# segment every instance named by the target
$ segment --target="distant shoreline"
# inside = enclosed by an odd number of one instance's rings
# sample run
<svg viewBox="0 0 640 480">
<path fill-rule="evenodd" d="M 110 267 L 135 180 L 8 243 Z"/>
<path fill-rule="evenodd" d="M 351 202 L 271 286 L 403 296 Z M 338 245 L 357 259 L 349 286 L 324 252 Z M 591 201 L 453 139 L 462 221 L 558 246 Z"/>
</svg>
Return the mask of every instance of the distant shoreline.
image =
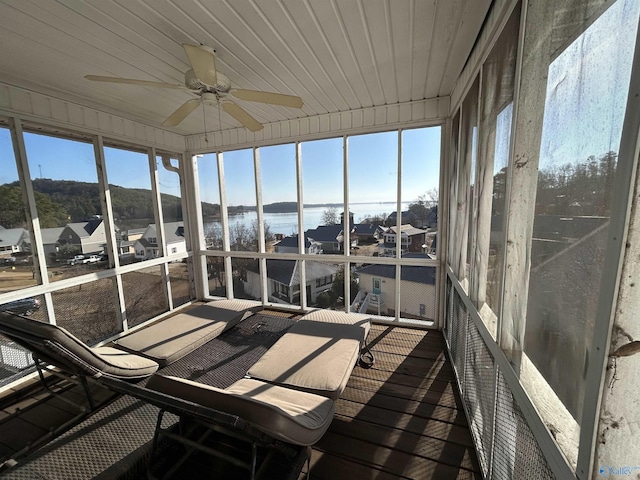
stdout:
<svg viewBox="0 0 640 480">
<path fill-rule="evenodd" d="M 297 202 L 278 202 L 270 204 L 263 205 L 263 213 L 286 213 L 297 212 L 298 204 Z M 316 208 L 320 207 L 335 208 L 340 208 L 345 205 L 342 203 L 322 203 L 320 204 L 303 204 L 303 208 Z M 350 205 L 369 205 L 373 204 L 386 205 L 395 205 L 396 202 L 351 202 Z M 245 211 L 255 211 L 257 207 L 255 206 L 246 206 L 242 206 Z M 238 208 L 237 206 L 232 208 Z"/>
</svg>

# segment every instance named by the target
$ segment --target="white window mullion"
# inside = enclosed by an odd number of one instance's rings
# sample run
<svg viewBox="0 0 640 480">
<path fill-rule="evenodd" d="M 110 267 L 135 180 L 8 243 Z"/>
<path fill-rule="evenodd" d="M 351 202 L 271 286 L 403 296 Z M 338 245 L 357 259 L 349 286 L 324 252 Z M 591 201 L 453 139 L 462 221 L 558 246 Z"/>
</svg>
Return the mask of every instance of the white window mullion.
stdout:
<svg viewBox="0 0 640 480">
<path fill-rule="evenodd" d="M 350 252 L 350 231 L 351 227 L 349 205 L 349 179 L 348 138 L 345 134 L 343 137 L 343 181 L 344 193 L 343 226 L 343 253 L 345 257 L 344 267 L 344 306 L 345 312 L 350 312 L 350 299 L 351 295 L 350 290 L 351 277 L 350 266 L 348 257 Z"/>
<path fill-rule="evenodd" d="M 258 250 L 261 254 L 266 252 L 266 243 L 264 227 L 262 195 L 261 166 L 259 147 L 253 148 L 254 174 L 256 198 L 257 227 L 258 235 Z M 267 275 L 267 265 L 266 258 L 260 258 L 259 263 L 260 285 L 262 301 L 264 305 L 268 300 Z"/>
<path fill-rule="evenodd" d="M 162 257 L 167 255 L 167 247 L 164 226 L 163 212 L 161 206 L 160 184 L 159 180 L 156 149 L 152 146 L 148 151 L 149 168 L 152 191 L 154 214 L 156 221 L 156 239 L 158 247 L 158 256 Z M 173 302 L 168 264 L 164 262 L 160 267 L 162 272 L 163 286 L 168 302 L 169 310 L 173 310 Z"/>
<path fill-rule="evenodd" d="M 398 260 L 402 258 L 402 180 L 402 130 L 398 130 L 397 149 L 397 215 L 396 238 L 396 254 L 395 256 Z M 401 287 L 401 268 L 399 264 L 396 267 L 395 280 L 394 284 L 395 288 L 395 322 L 400 322 L 400 313 L 401 307 L 400 303 Z"/>
<path fill-rule="evenodd" d="M 218 177 L 220 197 L 220 209 L 222 232 L 223 252 L 230 252 L 230 244 L 229 229 L 228 214 L 226 202 L 226 194 L 224 174 L 224 165 L 222 152 L 218 152 L 216 155 L 218 171 Z M 231 299 L 234 298 L 233 288 L 232 264 L 230 255 L 225 255 L 224 259 L 225 265 L 225 279 L 227 286 L 227 298 Z"/>
<path fill-rule="evenodd" d="M 303 212 L 304 204 L 302 182 L 302 160 L 301 143 L 296 141 L 295 148 L 296 175 L 298 214 L 298 251 L 300 254 L 304 254 L 306 245 L 304 229 Z M 301 288 L 300 297 L 301 307 L 304 311 L 307 307 L 308 301 L 306 289 L 306 264 L 304 259 L 298 261 L 300 284 Z"/>
<path fill-rule="evenodd" d="M 49 284 L 46 261 L 42 239 L 38 213 L 36 207 L 35 196 L 31 180 L 22 127 L 20 119 L 9 118 L 9 127 L 11 135 L 18 173 L 19 183 L 23 186 L 22 191 L 26 198 L 24 198 L 28 207 L 25 211 L 27 223 L 30 227 L 31 244 L 32 252 L 35 256 L 38 266 L 36 273 L 39 277 L 37 281 L 43 285 Z M 53 324 L 56 323 L 51 294 L 45 292 L 45 300 L 49 322 Z"/>
<path fill-rule="evenodd" d="M 110 192 L 106 168 L 103 137 L 98 134 L 93 141 L 95 162 L 97 171 L 99 191 L 105 229 L 107 248 L 107 253 L 112 267 L 116 268 L 120 268 L 118 242 L 116 236 L 116 228 L 114 223 Z M 119 306 L 116 310 L 116 314 L 119 322 L 122 326 L 122 331 L 126 331 L 128 327 L 122 279 L 122 275 L 117 275 L 112 282 L 117 295 Z"/>
<path fill-rule="evenodd" d="M 199 155 L 193 156 L 183 155 L 181 165 L 183 174 L 181 177 L 181 182 L 183 201 L 187 208 L 187 215 L 190 233 L 189 237 L 191 247 L 194 251 L 193 264 L 196 289 L 196 298 L 203 299 L 210 295 L 208 281 L 207 257 L 199 254 L 199 252 L 206 249 L 203 221 L 201 207 L 200 185 L 199 181 L 198 158 L 203 157 Z"/>
</svg>

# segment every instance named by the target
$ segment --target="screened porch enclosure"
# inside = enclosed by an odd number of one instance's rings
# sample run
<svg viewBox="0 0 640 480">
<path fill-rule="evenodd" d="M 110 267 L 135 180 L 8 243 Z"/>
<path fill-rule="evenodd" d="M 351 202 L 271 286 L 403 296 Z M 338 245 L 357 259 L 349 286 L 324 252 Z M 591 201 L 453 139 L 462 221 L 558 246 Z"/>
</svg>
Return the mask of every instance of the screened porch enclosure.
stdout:
<svg viewBox="0 0 640 480">
<path fill-rule="evenodd" d="M 0 80 L 0 308 L 64 327 L 88 345 L 102 345 L 198 302 L 224 298 L 257 300 L 267 309 L 293 317 L 318 308 L 363 313 L 372 317 L 379 336 L 388 326 L 410 336 L 411 329 L 441 332 L 478 459 L 467 471 L 493 479 L 591 479 L 640 471 L 637 387 L 640 381 L 636 347 L 640 332 L 636 318 L 637 171 L 640 124 L 640 65 L 637 54 L 640 2 L 633 0 L 539 2 L 494 0 L 450 90 L 428 97 L 271 121 L 256 133 L 221 122 L 218 130 L 195 134 L 165 130 Z M 35 375 L 29 352 L 0 336 L 0 393 L 17 387 Z M 410 351 L 410 370 L 429 375 L 420 352 Z M 397 60 L 397 80 L 422 72 Z M 394 335 L 383 351 L 393 349 Z"/>
</svg>

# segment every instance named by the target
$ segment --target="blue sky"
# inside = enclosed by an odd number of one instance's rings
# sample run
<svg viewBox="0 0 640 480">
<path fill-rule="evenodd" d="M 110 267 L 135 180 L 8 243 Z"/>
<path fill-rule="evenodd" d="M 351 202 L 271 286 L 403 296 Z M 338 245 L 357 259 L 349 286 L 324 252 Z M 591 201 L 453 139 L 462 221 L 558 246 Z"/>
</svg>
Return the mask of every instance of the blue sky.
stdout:
<svg viewBox="0 0 640 480">
<path fill-rule="evenodd" d="M 385 132 L 376 134 L 349 136 L 349 187 L 350 203 L 396 202 L 398 132 Z M 343 142 L 342 137 L 301 143 L 303 203 L 310 204 L 343 202 Z M 403 150 L 402 201 L 412 201 L 429 190 L 438 188 L 440 153 L 440 126 L 403 131 Z M 295 148 L 293 144 L 260 147 L 260 160 L 262 195 L 264 204 L 290 201 L 297 202 Z M 226 196 L 228 205 L 255 205 L 255 181 L 252 149 L 227 152 L 223 154 Z M 217 185 L 216 159 L 214 154 L 203 156 L 198 163 L 201 179 L 201 200 L 215 203 L 219 202 L 218 189 L 207 189 L 205 182 L 210 181 Z"/>
<path fill-rule="evenodd" d="M 381 133 L 349 137 L 349 185 L 350 203 L 396 202 L 397 160 L 398 132 Z M 96 183 L 97 177 L 91 144 L 34 134 L 24 134 L 31 177 Z M 303 197 L 305 203 L 343 203 L 343 138 L 302 142 Z M 440 153 L 440 126 L 403 131 L 403 150 L 402 201 L 412 201 L 429 190 L 438 188 Z M 297 200 L 295 150 L 294 144 L 260 147 L 261 184 L 264 204 Z M 255 205 L 255 181 L 252 149 L 226 152 L 224 156 L 225 185 L 228 205 Z M 147 154 L 106 147 L 105 154 L 109 183 L 125 187 L 150 189 Z M 210 153 L 198 161 L 202 201 L 219 203 L 218 180 L 215 155 Z M 12 149 L 8 130 L 0 129 L 0 154 L 7 155 L 8 167 L 0 169 L 0 185 L 18 179 L 12 160 Z M 176 174 L 165 170 L 160 163 L 159 178 L 162 192 L 179 196 L 179 181 Z"/>
</svg>

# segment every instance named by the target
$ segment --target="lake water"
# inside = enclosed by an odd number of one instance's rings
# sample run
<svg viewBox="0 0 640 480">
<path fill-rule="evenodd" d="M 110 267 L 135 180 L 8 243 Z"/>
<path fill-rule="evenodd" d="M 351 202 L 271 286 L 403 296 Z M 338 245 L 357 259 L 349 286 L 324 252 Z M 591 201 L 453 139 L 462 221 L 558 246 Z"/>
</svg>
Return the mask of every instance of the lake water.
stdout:
<svg viewBox="0 0 640 480">
<path fill-rule="evenodd" d="M 273 234 L 280 233 L 278 234 L 290 235 L 298 232 L 298 221 L 297 212 L 289 212 L 285 213 L 264 213 L 264 219 Z M 350 205 L 350 210 L 354 215 L 354 222 L 357 224 L 367 217 L 384 213 L 388 215 L 396 210 L 396 202 L 392 203 L 376 203 L 354 204 Z M 323 212 L 331 207 L 322 206 L 317 207 L 305 207 L 303 210 L 304 231 L 318 227 L 321 223 Z M 240 215 L 229 216 L 229 220 L 230 226 L 238 223 L 250 227 L 253 221 L 257 219 L 257 212 L 253 211 Z M 409 202 L 402 203 L 402 211 L 408 210 Z M 342 208 L 336 207 L 338 214 L 338 221 Z"/>
</svg>

